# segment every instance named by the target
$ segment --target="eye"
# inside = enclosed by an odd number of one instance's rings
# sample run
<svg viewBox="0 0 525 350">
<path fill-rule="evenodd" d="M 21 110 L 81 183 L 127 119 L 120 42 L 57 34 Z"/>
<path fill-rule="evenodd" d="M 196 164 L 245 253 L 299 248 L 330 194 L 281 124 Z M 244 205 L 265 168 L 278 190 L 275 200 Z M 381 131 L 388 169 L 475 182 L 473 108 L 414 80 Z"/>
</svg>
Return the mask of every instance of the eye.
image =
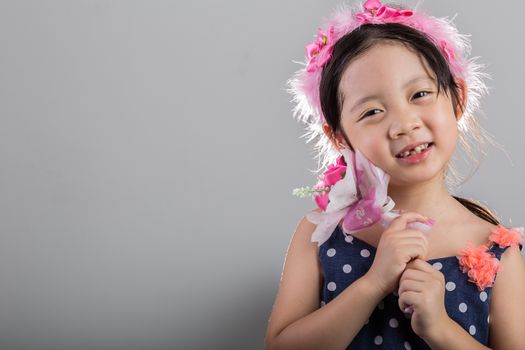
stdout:
<svg viewBox="0 0 525 350">
<path fill-rule="evenodd" d="M 426 96 L 430 94 L 430 92 L 428 91 L 420 91 L 416 93 L 413 97 L 417 98 Z"/>
<path fill-rule="evenodd" d="M 381 110 L 379 109 L 373 109 L 371 110 L 370 110 L 364 113 L 361 119 L 362 119 L 369 116 L 374 115 L 376 114 L 381 112 Z M 377 110 L 377 113 L 376 112 Z"/>
</svg>

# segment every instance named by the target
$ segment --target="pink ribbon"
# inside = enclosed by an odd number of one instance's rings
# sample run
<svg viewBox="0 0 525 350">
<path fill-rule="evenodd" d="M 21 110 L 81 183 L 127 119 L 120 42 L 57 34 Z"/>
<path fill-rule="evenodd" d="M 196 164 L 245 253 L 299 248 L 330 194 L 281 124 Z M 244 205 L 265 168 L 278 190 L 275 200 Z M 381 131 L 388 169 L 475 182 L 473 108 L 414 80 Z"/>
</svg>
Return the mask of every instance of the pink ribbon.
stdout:
<svg viewBox="0 0 525 350">
<path fill-rule="evenodd" d="M 362 22 L 368 22 L 376 20 L 384 20 L 403 16 L 407 17 L 413 15 L 413 11 L 407 10 L 402 10 L 383 5 L 379 0 L 367 0 L 363 6 L 366 11 L 360 13 L 355 16 Z"/>
</svg>

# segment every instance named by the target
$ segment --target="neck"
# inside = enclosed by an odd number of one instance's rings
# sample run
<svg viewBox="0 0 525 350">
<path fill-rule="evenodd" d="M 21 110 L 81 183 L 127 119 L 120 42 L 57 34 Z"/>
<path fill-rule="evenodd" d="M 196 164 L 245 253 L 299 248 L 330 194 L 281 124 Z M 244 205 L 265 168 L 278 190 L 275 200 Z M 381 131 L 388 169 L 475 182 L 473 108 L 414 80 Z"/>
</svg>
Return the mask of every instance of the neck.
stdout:
<svg viewBox="0 0 525 350">
<path fill-rule="evenodd" d="M 415 184 L 403 185 L 389 184 L 388 191 L 388 195 L 392 198 L 395 203 L 394 209 L 415 212 L 436 220 L 441 222 L 445 219 L 453 217 L 452 213 L 457 213 L 459 208 L 464 208 L 461 204 L 451 196 L 445 185 L 443 177 L 438 176 L 428 181 Z"/>
</svg>

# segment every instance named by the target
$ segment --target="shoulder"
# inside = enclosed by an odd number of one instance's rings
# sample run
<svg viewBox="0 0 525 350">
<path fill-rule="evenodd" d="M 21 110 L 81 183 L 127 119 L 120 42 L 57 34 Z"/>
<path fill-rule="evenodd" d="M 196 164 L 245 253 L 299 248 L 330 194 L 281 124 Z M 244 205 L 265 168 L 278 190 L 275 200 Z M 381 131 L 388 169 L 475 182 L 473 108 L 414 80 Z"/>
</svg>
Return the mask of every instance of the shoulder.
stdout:
<svg viewBox="0 0 525 350">
<path fill-rule="evenodd" d="M 496 348 L 510 349 L 525 348 L 525 340 L 522 336 L 524 330 L 525 320 L 525 313 L 515 311 L 525 309 L 525 263 L 518 244 L 514 244 L 507 248 L 501 256 L 500 263 L 500 269 L 497 274 L 492 291 L 492 295 L 490 305 L 490 341 L 492 346 Z"/>
<path fill-rule="evenodd" d="M 310 265 L 311 271 L 317 270 L 314 265 L 317 265 L 318 245 L 316 242 L 312 242 L 311 237 L 317 226 L 317 225 L 313 223 L 307 218 L 307 213 L 299 219 L 291 237 L 287 250 L 285 261 L 285 265 L 292 266 L 301 265 L 303 266 Z"/>
<path fill-rule="evenodd" d="M 298 250 L 303 251 L 310 254 L 315 253 L 317 256 L 318 248 L 318 244 L 311 241 L 312 235 L 315 230 L 317 226 L 316 224 L 311 222 L 307 217 L 307 214 L 306 214 L 300 218 L 294 231 L 287 251 L 294 250 Z M 311 212 L 320 212 L 319 208 L 311 210 Z"/>
<path fill-rule="evenodd" d="M 477 246 L 484 244 L 490 243 L 489 238 L 492 232 L 497 226 L 474 213 L 471 208 L 470 208 L 461 202 L 457 201 L 452 202 L 451 206 L 455 209 L 449 219 L 449 227 L 446 232 L 453 232 L 452 236 L 456 236 L 458 240 L 458 247 L 464 247 L 469 242 Z"/>
<path fill-rule="evenodd" d="M 490 246 L 492 243 L 493 233 L 502 225 L 495 224 L 488 221 L 478 216 L 469 210 L 468 209 L 463 213 L 463 219 L 460 220 L 461 224 L 457 225 L 466 230 L 467 234 L 468 240 L 478 246 L 482 244 L 487 244 Z"/>
</svg>

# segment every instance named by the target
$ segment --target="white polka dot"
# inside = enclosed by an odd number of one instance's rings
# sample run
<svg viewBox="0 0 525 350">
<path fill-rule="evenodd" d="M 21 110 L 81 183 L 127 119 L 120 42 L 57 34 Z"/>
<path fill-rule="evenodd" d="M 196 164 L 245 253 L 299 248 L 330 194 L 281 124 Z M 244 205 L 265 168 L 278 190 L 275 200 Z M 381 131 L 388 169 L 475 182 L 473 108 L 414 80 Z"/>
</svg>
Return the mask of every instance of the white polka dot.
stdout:
<svg viewBox="0 0 525 350">
<path fill-rule="evenodd" d="M 326 304 L 323 300 L 321 300 L 320 305 L 322 307 Z"/>
<path fill-rule="evenodd" d="M 382 344 L 383 340 L 382 336 L 377 336 L 374 338 L 374 342 L 377 346 L 378 345 Z"/>
<path fill-rule="evenodd" d="M 459 306 L 459 311 L 463 312 L 462 313 L 466 312 L 468 308 L 466 304 L 465 303 L 461 303 Z"/>
<path fill-rule="evenodd" d="M 469 332 L 471 335 L 475 335 L 476 333 L 476 327 L 473 325 L 472 324 L 469 328 Z"/>
<path fill-rule="evenodd" d="M 352 270 L 352 269 L 351 265 L 347 264 L 346 263 L 343 267 L 343 271 L 346 273 L 350 273 Z"/>
<path fill-rule="evenodd" d="M 383 310 L 384 308 L 384 301 L 381 301 L 377 306 L 378 309 Z"/>
<path fill-rule="evenodd" d="M 399 325 L 399 323 L 397 319 L 393 318 L 391 318 L 389 322 L 390 327 L 395 328 L 397 328 Z"/>
<path fill-rule="evenodd" d="M 348 243 L 351 243 L 353 241 L 354 237 L 350 235 L 348 235 L 345 237 L 345 241 Z"/>
<path fill-rule="evenodd" d="M 362 257 L 369 257 L 370 255 L 370 251 L 367 249 L 362 249 L 360 253 Z"/>
<path fill-rule="evenodd" d="M 410 350 L 412 349 L 410 343 L 407 341 L 405 341 L 404 344 L 404 346 L 406 350 Z"/>
<path fill-rule="evenodd" d="M 481 301 L 485 302 L 487 300 L 488 296 L 486 292 L 484 291 L 482 291 L 479 296 Z"/>
<path fill-rule="evenodd" d="M 450 281 L 448 283 L 447 281 L 445 288 L 447 289 L 445 290 L 451 291 L 455 290 L 456 286 L 456 284 L 454 282 Z"/>
<path fill-rule="evenodd" d="M 336 283 L 334 282 L 329 282 L 327 285 L 327 289 L 330 291 L 335 291 L 336 289 Z"/>
<path fill-rule="evenodd" d="M 490 315 L 488 315 L 487 318 L 487 323 L 490 323 Z"/>
<path fill-rule="evenodd" d="M 441 270 L 443 266 L 442 263 L 438 262 L 435 263 L 431 266 L 433 267 L 437 270 Z"/>
<path fill-rule="evenodd" d="M 327 250 L 327 255 L 328 257 L 332 257 L 336 254 L 336 250 L 333 248 L 331 248 Z"/>
</svg>

